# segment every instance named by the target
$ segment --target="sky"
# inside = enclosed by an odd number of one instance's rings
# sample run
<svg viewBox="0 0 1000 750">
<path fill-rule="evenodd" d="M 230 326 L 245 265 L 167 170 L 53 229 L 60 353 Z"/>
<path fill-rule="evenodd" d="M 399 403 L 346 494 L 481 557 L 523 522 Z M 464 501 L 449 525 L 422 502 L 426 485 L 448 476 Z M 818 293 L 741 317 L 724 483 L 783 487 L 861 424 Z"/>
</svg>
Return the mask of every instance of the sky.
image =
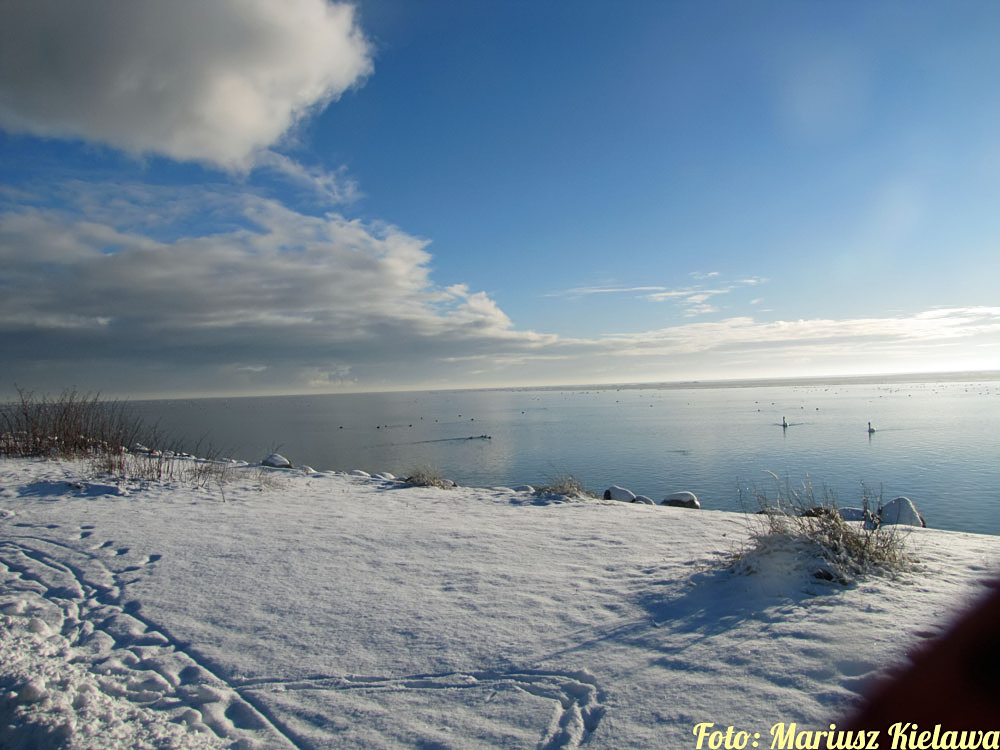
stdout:
<svg viewBox="0 0 1000 750">
<path fill-rule="evenodd" d="M 9 0 L 0 10 L 0 392 L 82 390 L 129 398 L 676 381 L 1000 369 L 1000 95 L 1000 5 L 993 2 L 674 2 L 363 0 L 353 5 L 311 0 L 103 0 Z"/>
</svg>

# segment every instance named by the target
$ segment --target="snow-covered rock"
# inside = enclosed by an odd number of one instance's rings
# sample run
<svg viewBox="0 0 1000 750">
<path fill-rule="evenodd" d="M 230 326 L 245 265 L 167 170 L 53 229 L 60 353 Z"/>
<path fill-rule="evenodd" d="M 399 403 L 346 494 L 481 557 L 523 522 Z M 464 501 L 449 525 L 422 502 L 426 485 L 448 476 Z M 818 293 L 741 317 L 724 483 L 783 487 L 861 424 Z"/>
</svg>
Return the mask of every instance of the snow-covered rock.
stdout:
<svg viewBox="0 0 1000 750">
<path fill-rule="evenodd" d="M 694 493 L 687 491 L 679 491 L 671 494 L 665 497 L 661 504 L 666 506 L 690 508 L 693 509 L 700 509 L 700 503 Z"/>
<path fill-rule="evenodd" d="M 904 496 L 900 496 L 891 500 L 882 507 L 879 512 L 879 521 L 881 525 L 905 525 L 926 527 L 926 523 L 910 499 Z"/>
<path fill-rule="evenodd" d="M 535 489 L 533 486 L 526 484 L 522 484 L 513 488 L 513 492 L 534 493 Z"/>
<path fill-rule="evenodd" d="M 373 475 L 374 478 L 379 479 L 385 481 L 393 481 L 396 479 L 395 475 L 389 472 L 381 472 Z"/>
<path fill-rule="evenodd" d="M 631 502 L 640 504 L 653 505 L 655 504 L 653 500 L 647 496 L 643 495 L 639 495 Z"/>
<path fill-rule="evenodd" d="M 351 476 L 365 478 L 370 478 L 371 476 L 367 471 L 356 469 L 349 472 L 350 477 Z"/>
<path fill-rule="evenodd" d="M 261 463 L 264 466 L 276 468 L 292 468 L 292 463 L 286 458 L 280 454 L 276 453 L 272 453 L 262 460 Z"/>
<path fill-rule="evenodd" d="M 615 485 L 614 485 L 605 490 L 603 497 L 607 500 L 616 500 L 624 502 L 634 502 L 636 498 L 635 493 L 625 488 Z"/>
</svg>

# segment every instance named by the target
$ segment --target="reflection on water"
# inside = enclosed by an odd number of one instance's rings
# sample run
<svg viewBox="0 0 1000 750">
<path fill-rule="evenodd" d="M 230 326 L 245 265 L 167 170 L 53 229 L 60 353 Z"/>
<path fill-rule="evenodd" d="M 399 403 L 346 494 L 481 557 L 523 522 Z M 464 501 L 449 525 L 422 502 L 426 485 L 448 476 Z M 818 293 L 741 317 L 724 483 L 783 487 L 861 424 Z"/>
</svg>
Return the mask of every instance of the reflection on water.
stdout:
<svg viewBox="0 0 1000 750">
<path fill-rule="evenodd" d="M 570 474 L 596 492 L 616 483 L 657 500 L 678 489 L 694 491 L 707 509 L 739 510 L 741 487 L 773 488 L 769 471 L 798 485 L 809 478 L 821 494 L 825 487 L 844 506 L 859 505 L 863 484 L 887 498 L 907 494 L 933 527 L 1000 534 L 1000 442 L 996 428 L 1000 414 L 1000 381 L 967 383 L 912 383 L 896 385 L 821 384 L 728 388 L 640 388 L 589 390 L 493 390 L 140 402 L 134 406 L 165 431 L 251 461 L 277 450 L 294 462 L 324 469 L 387 471 L 402 475 L 419 467 L 433 467 L 463 485 L 486 486 L 545 483 Z"/>
</svg>

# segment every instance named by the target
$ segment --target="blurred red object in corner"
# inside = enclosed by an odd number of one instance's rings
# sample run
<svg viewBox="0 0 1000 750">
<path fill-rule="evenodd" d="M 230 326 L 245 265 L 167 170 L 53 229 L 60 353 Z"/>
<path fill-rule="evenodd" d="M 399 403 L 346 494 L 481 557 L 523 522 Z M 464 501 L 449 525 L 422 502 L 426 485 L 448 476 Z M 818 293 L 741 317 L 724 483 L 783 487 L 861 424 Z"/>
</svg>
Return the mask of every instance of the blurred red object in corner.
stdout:
<svg viewBox="0 0 1000 750">
<path fill-rule="evenodd" d="M 889 727 L 900 722 L 916 722 L 922 731 L 940 724 L 943 730 L 1000 730 L 1000 579 L 986 584 L 992 591 L 955 622 L 945 634 L 922 646 L 912 657 L 913 664 L 875 687 L 868 701 L 852 719 L 848 728 L 885 731 Z"/>
</svg>

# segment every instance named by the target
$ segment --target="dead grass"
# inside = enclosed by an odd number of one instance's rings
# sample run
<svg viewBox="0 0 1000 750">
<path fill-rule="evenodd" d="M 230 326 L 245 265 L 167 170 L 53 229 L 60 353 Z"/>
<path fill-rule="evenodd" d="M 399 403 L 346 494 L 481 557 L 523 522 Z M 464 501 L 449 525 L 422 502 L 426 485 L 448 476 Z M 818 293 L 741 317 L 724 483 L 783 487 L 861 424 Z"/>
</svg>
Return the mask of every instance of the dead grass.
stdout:
<svg viewBox="0 0 1000 750">
<path fill-rule="evenodd" d="M 404 481 L 411 486 L 422 487 L 453 488 L 457 486 L 455 482 L 443 476 L 442 472 L 435 467 L 427 466 L 420 466 L 411 471 Z"/>
<path fill-rule="evenodd" d="M 771 474 L 775 486 L 770 494 L 755 487 L 748 491 L 750 498 L 741 490 L 744 506 L 755 504 L 760 510 L 752 517 L 749 547 L 733 555 L 733 564 L 740 572 L 753 573 L 760 569 L 760 560 L 791 552 L 809 568 L 813 578 L 849 585 L 859 578 L 872 574 L 893 575 L 912 569 L 914 560 L 906 548 L 906 532 L 898 526 L 880 526 L 874 521 L 882 504 L 881 493 L 874 493 L 866 487 L 862 488 L 861 506 L 866 520 L 845 521 L 833 494 L 824 490 L 820 500 L 809 478 L 800 488 L 793 488 L 789 481 L 780 482 L 776 475 Z"/>
<path fill-rule="evenodd" d="M 98 394 L 81 394 L 74 390 L 63 391 L 58 397 L 36 396 L 33 392 L 18 388 L 18 400 L 0 407 L 0 456 L 81 459 L 88 462 L 93 474 L 124 484 L 178 482 L 206 488 L 217 488 L 225 501 L 225 487 L 239 475 L 241 479 L 263 487 L 275 485 L 278 481 L 262 467 L 251 467 L 220 459 L 216 451 L 199 443 L 193 447 L 194 455 L 179 450 L 180 441 L 168 441 L 157 428 L 146 425 L 124 402 L 102 400 Z"/>
<path fill-rule="evenodd" d="M 98 394 L 81 394 L 74 390 L 65 391 L 55 398 L 36 396 L 33 392 L 18 388 L 18 400 L 0 407 L 0 455 L 16 457 L 49 457 L 72 458 L 88 457 L 105 452 L 115 452 L 155 433 L 145 425 L 124 402 L 102 400 Z"/>
<path fill-rule="evenodd" d="M 595 498 L 598 496 L 585 489 L 577 478 L 570 474 L 564 474 L 554 479 L 551 483 L 537 487 L 534 493 L 540 496 L 549 495 L 556 495 L 574 498 Z"/>
</svg>

